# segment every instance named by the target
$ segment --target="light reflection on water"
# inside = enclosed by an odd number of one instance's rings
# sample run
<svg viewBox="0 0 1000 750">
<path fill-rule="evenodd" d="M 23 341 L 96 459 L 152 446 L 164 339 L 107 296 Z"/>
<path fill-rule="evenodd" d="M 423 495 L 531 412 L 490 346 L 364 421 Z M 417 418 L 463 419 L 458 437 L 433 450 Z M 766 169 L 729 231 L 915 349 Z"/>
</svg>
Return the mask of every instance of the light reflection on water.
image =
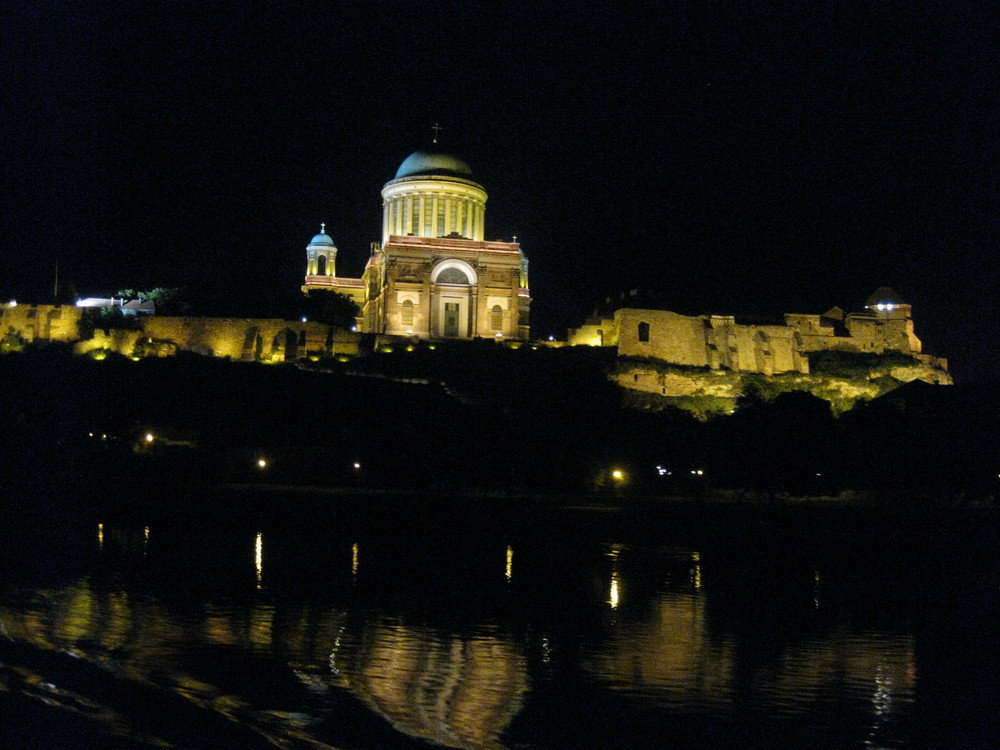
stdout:
<svg viewBox="0 0 1000 750">
<path fill-rule="evenodd" d="M 716 746 L 764 747 L 788 733 L 797 743 L 823 736 L 823 747 L 915 747 L 919 614 L 910 594 L 859 581 L 867 562 L 786 555 L 774 548 L 761 555 L 718 545 L 603 540 L 597 535 L 480 534 L 457 540 L 448 534 L 349 526 L 336 530 L 283 525 L 245 530 L 223 525 L 193 533 L 178 526 L 122 526 L 104 522 L 79 533 L 79 555 L 43 575 L 1 581 L 0 618 L 7 638 L 0 653 L 0 675 L 9 690 L 30 693 L 29 684 L 74 683 L 78 702 L 89 700 L 74 674 L 74 661 L 99 666 L 116 685 L 146 685 L 293 747 L 390 747 L 410 737 L 453 748 L 652 747 L 721 737 Z M 184 740 L 147 726 L 148 716 L 112 704 L 85 713 L 119 738 L 185 748 Z M 43 662 L 33 649 L 65 656 L 67 661 Z M 888 596 L 890 617 L 877 606 L 878 595 Z"/>
</svg>

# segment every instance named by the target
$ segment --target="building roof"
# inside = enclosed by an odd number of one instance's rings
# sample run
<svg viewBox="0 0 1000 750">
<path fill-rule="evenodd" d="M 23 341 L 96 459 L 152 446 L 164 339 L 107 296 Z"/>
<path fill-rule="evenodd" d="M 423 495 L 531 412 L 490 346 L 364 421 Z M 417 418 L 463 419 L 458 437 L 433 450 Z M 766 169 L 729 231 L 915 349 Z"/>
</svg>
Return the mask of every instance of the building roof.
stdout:
<svg viewBox="0 0 1000 750">
<path fill-rule="evenodd" d="M 311 240 L 309 244 L 310 246 L 315 245 L 322 245 L 332 247 L 336 245 L 329 235 L 325 233 L 325 224 L 324 227 L 319 234 L 315 235 Z"/>
<path fill-rule="evenodd" d="M 454 176 L 468 179 L 472 177 L 472 170 L 463 160 L 451 154 L 435 151 L 418 150 L 409 155 L 402 163 L 395 174 L 395 179 L 406 177 L 422 175 L 433 175 Z"/>
</svg>

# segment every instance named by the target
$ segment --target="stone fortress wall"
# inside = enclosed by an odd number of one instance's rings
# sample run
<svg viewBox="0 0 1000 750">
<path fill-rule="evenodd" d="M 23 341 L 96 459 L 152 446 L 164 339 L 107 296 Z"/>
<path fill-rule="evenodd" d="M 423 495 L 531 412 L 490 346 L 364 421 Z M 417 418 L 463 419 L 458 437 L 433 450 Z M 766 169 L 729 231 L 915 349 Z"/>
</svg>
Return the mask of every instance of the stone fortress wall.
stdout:
<svg viewBox="0 0 1000 750">
<path fill-rule="evenodd" d="M 620 357 L 648 358 L 682 366 L 703 367 L 769 375 L 793 372 L 809 374 L 809 353 L 827 351 L 879 354 L 899 352 L 941 372 L 941 382 L 947 382 L 947 360 L 923 354 L 921 342 L 915 334 L 910 305 L 894 304 L 888 309 L 846 314 L 835 308 L 821 315 L 805 314 L 785 314 L 783 325 L 738 324 L 733 316 L 710 315 L 688 316 L 664 310 L 620 308 L 609 314 L 592 318 L 579 328 L 569 330 L 569 345 L 615 346 Z"/>
<path fill-rule="evenodd" d="M 688 316 L 664 310 L 622 307 L 606 315 L 595 315 L 582 326 L 569 331 L 567 344 L 615 347 L 622 363 L 610 377 L 623 388 L 669 398 L 699 396 L 734 399 L 743 391 L 745 375 L 783 376 L 788 387 L 814 391 L 831 400 L 871 399 L 880 393 L 879 377 L 888 377 L 901 383 L 919 379 L 934 384 L 952 384 L 947 360 L 922 353 L 922 344 L 915 334 L 910 305 L 901 302 L 892 290 L 880 289 L 869 299 L 865 312 L 847 314 L 835 307 L 823 314 L 785 314 L 784 325 L 738 324 L 733 316 L 711 315 Z M 884 362 L 870 370 L 867 379 L 810 375 L 810 354 L 826 351 L 875 354 L 901 353 L 906 359 Z"/>
<path fill-rule="evenodd" d="M 788 387 L 813 391 L 825 398 L 844 399 L 871 398 L 881 393 L 877 378 L 887 376 L 901 383 L 918 379 L 937 384 L 951 384 L 946 360 L 923 354 L 908 305 L 894 304 L 890 310 L 875 307 L 864 313 L 845 314 L 836 307 L 823 315 L 787 314 L 784 326 L 737 323 L 734 317 L 717 315 L 688 316 L 664 310 L 621 308 L 570 331 L 567 342 L 540 342 L 550 346 L 581 345 L 616 347 L 621 363 L 609 377 L 626 389 L 667 397 L 707 396 L 735 399 L 743 390 L 745 375 L 783 376 Z M 13 333 L 25 342 L 52 341 L 71 343 L 79 354 L 113 351 L 128 356 L 168 355 L 180 350 L 241 361 L 280 362 L 327 356 L 357 356 L 361 335 L 318 323 L 265 318 L 139 317 L 137 329 L 96 329 L 91 337 L 82 340 L 79 327 L 84 311 L 74 306 L 34 305 L 1 306 L 0 337 Z M 875 354 L 900 353 L 907 357 L 902 361 L 888 361 L 872 371 L 866 380 L 810 374 L 810 353 L 834 351 Z"/>
<path fill-rule="evenodd" d="M 245 361 L 283 362 L 314 356 L 353 356 L 357 354 L 360 336 L 325 324 L 267 318 L 212 318 L 153 316 L 138 318 L 139 329 L 96 329 L 92 338 L 81 339 L 80 326 L 84 310 L 70 305 L 9 305 L 1 308 L 0 336 L 13 332 L 26 342 L 51 341 L 74 344 L 74 351 L 83 354 L 96 350 L 109 350 L 131 357 L 140 342 L 159 343 L 164 353 L 171 353 L 177 349 L 205 355 Z"/>
</svg>

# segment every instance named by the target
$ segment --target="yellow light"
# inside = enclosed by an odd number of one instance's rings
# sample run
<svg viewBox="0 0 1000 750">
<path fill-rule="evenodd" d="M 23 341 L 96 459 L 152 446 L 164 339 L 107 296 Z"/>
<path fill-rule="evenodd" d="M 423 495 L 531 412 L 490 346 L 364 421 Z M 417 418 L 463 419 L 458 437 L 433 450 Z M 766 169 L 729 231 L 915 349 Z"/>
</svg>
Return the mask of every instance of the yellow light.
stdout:
<svg viewBox="0 0 1000 750">
<path fill-rule="evenodd" d="M 618 575 L 616 572 L 612 572 L 610 591 L 608 603 L 612 609 L 616 609 L 619 605 L 619 586 Z"/>
<path fill-rule="evenodd" d="M 361 468 L 361 464 L 359 462 L 355 462 L 353 463 L 353 467 L 356 471 L 357 470 Z"/>
<path fill-rule="evenodd" d="M 144 437 L 144 438 L 147 443 L 151 443 L 154 439 L 154 435 L 151 433 L 147 432 Z"/>
<path fill-rule="evenodd" d="M 508 582 L 512 580 L 512 564 L 513 552 L 512 548 L 508 545 L 506 552 L 506 562 L 505 575 Z"/>
<path fill-rule="evenodd" d="M 260 469 L 264 469 L 268 466 L 266 459 L 264 458 L 260 458 L 256 461 L 257 465 Z"/>
<path fill-rule="evenodd" d="M 625 479 L 625 473 L 620 469 L 616 469 L 612 471 L 611 475 L 613 479 L 620 482 Z"/>
<path fill-rule="evenodd" d="M 262 555 L 263 549 L 262 532 L 257 532 L 255 543 L 255 558 L 256 576 L 257 588 L 260 589 L 262 585 Z"/>
<path fill-rule="evenodd" d="M 103 528 L 103 524 L 99 522 L 98 527 L 98 536 L 99 548 L 103 550 L 104 535 Z"/>
<path fill-rule="evenodd" d="M 359 562 L 359 546 L 357 542 L 352 545 L 352 576 L 356 576 L 358 572 Z"/>
</svg>

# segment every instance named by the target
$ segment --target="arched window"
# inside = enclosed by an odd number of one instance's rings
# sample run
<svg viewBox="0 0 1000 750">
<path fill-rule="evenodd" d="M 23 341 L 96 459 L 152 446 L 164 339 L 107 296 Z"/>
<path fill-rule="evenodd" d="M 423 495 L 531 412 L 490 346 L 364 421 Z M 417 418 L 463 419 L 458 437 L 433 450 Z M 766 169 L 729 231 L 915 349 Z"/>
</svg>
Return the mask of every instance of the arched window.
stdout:
<svg viewBox="0 0 1000 750">
<path fill-rule="evenodd" d="M 469 284 L 469 278 L 461 269 L 454 267 L 449 267 L 442 271 L 437 278 L 437 283 L 460 284 Z"/>
<path fill-rule="evenodd" d="M 412 300 L 408 299 L 403 301 L 401 309 L 402 309 L 401 316 L 401 324 L 407 327 L 412 326 L 414 321 L 414 304 Z"/>
<path fill-rule="evenodd" d="M 324 255 L 319 255 L 317 261 L 317 275 L 321 276 L 326 275 L 327 263 L 327 257 Z"/>
<path fill-rule="evenodd" d="M 638 325 L 638 341 L 643 342 L 649 342 L 649 335 L 650 327 L 647 322 L 640 322 Z"/>
<path fill-rule="evenodd" d="M 498 332 L 502 330 L 503 324 L 503 308 L 499 305 L 494 305 L 491 310 L 491 327 L 493 330 Z"/>
</svg>

